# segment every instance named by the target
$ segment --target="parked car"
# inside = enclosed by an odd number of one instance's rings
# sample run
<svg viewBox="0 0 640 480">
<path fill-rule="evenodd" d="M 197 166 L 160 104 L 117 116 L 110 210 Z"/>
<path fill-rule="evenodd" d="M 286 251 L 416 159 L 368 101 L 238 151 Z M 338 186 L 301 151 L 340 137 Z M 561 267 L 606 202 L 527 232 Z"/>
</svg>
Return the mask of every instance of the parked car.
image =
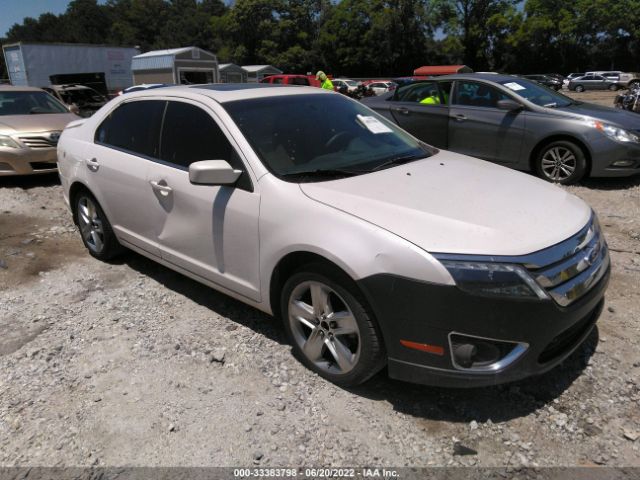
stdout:
<svg viewBox="0 0 640 480">
<path fill-rule="evenodd" d="M 571 80 L 576 78 L 581 77 L 585 75 L 585 73 L 570 73 L 563 81 L 563 87 L 568 88 L 568 85 Z"/>
<path fill-rule="evenodd" d="M 588 76 L 595 75 L 604 76 L 608 80 L 615 83 L 619 82 L 620 78 L 620 75 L 624 72 L 620 71 L 589 71 L 584 74 Z"/>
<path fill-rule="evenodd" d="M 331 80 L 333 84 L 335 89 L 338 90 L 342 87 L 346 88 L 348 92 L 352 94 L 356 92 L 360 83 L 354 80 L 348 79 L 344 79 L 333 79 Z"/>
<path fill-rule="evenodd" d="M 562 83 L 560 80 L 544 75 L 523 75 L 522 77 L 536 82 L 549 88 L 556 90 L 560 90 L 562 87 Z"/>
<path fill-rule="evenodd" d="M 320 87 L 320 82 L 314 78 L 315 76 L 296 74 L 280 74 L 278 75 L 272 75 L 264 78 L 259 82 L 261 83 L 291 85 L 309 86 Z"/>
<path fill-rule="evenodd" d="M 69 107 L 72 112 L 83 117 L 91 116 L 97 110 L 107 103 L 108 99 L 94 89 L 87 86 L 74 84 L 66 85 L 52 85 L 41 88 Z"/>
<path fill-rule="evenodd" d="M 534 171 L 542 178 L 554 182 L 567 184 L 576 182 L 586 175 L 597 177 L 626 176 L 640 173 L 640 121 L 636 114 L 611 108 L 576 101 L 527 79 L 503 75 L 467 74 L 443 77 L 399 87 L 394 93 L 362 100 L 370 107 L 387 117 L 418 138 L 439 148 L 444 148 L 521 170 Z M 429 104 L 419 103 L 435 94 L 439 101 Z"/>
<path fill-rule="evenodd" d="M 390 80 L 388 81 L 367 81 L 362 83 L 372 89 L 376 95 L 381 95 L 388 92 L 392 91 L 396 88 L 396 84 Z"/>
<path fill-rule="evenodd" d="M 64 195 L 90 255 L 107 261 L 126 247 L 265 312 L 281 317 L 295 354 L 311 370 L 340 385 L 358 385 L 387 365 L 390 377 L 427 384 L 461 386 L 493 385 L 541 373 L 559 364 L 587 338 L 600 313 L 610 269 L 607 246 L 594 213 L 583 201 L 563 190 L 528 175 L 426 145 L 355 100 L 321 89 L 298 87 L 223 85 L 180 86 L 134 93 L 117 98 L 91 118 L 72 123 L 64 131 L 57 149 Z"/>
<path fill-rule="evenodd" d="M 0 85 L 0 176 L 8 176 L 56 172 L 56 146 L 61 132 L 68 123 L 78 119 L 77 115 L 70 113 L 66 106 L 44 91 L 37 88 Z"/>
<path fill-rule="evenodd" d="M 568 87 L 569 90 L 578 92 L 582 92 L 586 90 L 610 90 L 615 91 L 619 88 L 616 80 L 611 80 L 601 75 L 591 74 L 585 74 L 587 75 L 570 80 Z"/>
</svg>

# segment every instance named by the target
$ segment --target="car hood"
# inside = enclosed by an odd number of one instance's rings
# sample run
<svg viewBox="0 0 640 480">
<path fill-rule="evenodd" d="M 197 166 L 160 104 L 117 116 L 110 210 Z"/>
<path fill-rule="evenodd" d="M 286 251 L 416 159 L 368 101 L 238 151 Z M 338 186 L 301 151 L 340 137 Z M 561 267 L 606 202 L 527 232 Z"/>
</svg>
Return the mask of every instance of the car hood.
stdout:
<svg viewBox="0 0 640 480">
<path fill-rule="evenodd" d="M 302 192 L 312 199 L 355 216 L 398 235 L 429 252 L 487 255 L 525 255 L 556 244 L 576 233 L 589 221 L 591 209 L 581 200 L 558 187 L 526 174 L 472 158 L 446 151 L 442 151 L 430 158 L 364 175 L 325 182 L 299 184 Z"/>
<path fill-rule="evenodd" d="M 70 122 L 78 119 L 79 117 L 70 113 L 63 113 L 59 114 L 40 114 L 0 116 L 0 132 L 13 133 L 39 132 L 57 130 L 61 131 Z"/>
<path fill-rule="evenodd" d="M 588 103 L 580 103 L 580 104 L 557 108 L 549 109 L 551 112 L 574 117 L 578 116 L 582 117 L 587 116 L 593 119 L 600 120 L 630 130 L 640 131 L 640 116 L 636 113 L 621 109 Z"/>
</svg>

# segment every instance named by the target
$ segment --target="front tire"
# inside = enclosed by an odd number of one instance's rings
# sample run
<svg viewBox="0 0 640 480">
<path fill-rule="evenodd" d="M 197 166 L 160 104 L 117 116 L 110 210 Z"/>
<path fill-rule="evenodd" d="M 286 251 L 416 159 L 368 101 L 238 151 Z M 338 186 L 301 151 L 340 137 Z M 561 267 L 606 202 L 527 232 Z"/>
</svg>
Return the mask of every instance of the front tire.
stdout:
<svg viewBox="0 0 640 480">
<path fill-rule="evenodd" d="M 581 85 L 579 85 L 575 87 L 575 91 L 581 93 L 579 92 L 583 92 L 585 90 L 583 86 Z"/>
<path fill-rule="evenodd" d="M 123 247 L 119 243 L 105 214 L 93 195 L 84 190 L 75 197 L 74 208 L 78 225 L 83 243 L 91 255 L 99 260 L 106 261 L 115 257 L 123 251 Z"/>
<path fill-rule="evenodd" d="M 542 148 L 536 159 L 536 173 L 542 178 L 550 182 L 566 185 L 572 184 L 577 182 L 584 177 L 587 171 L 587 164 L 585 155 L 581 148 L 573 142 L 563 140 L 550 143 Z"/>
<path fill-rule="evenodd" d="M 612 91 L 616 91 L 618 90 L 618 86 L 614 84 L 613 84 L 609 86 L 609 90 Z"/>
<path fill-rule="evenodd" d="M 318 264 L 306 267 L 291 276 L 284 285 L 281 296 L 281 308 L 285 329 L 292 345 L 294 353 L 306 367 L 339 386 L 350 387 L 363 383 L 380 370 L 386 362 L 386 356 L 378 329 L 357 288 L 351 279 L 338 270 Z"/>
</svg>

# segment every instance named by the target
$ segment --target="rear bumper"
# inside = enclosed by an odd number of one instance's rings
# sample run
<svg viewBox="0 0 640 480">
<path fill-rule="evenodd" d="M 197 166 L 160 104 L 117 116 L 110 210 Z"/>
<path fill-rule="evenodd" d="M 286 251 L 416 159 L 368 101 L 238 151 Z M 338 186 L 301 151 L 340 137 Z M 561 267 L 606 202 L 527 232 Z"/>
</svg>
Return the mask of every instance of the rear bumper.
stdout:
<svg viewBox="0 0 640 480">
<path fill-rule="evenodd" d="M 28 175 L 49 173 L 57 171 L 57 153 L 55 148 L 38 149 L 22 148 L 0 148 L 0 176 Z"/>
<path fill-rule="evenodd" d="M 451 387 L 473 387 L 491 385 L 514 381 L 543 373 L 555 367 L 580 346 L 591 332 L 602 310 L 610 272 L 610 268 L 591 290 L 568 307 L 561 307 L 552 300 L 536 301 L 487 298 L 467 294 L 456 287 L 430 284 L 390 275 L 378 275 L 361 280 L 359 284 L 373 309 L 382 330 L 388 354 L 388 368 L 390 377 L 410 382 Z M 461 369 L 454 363 L 449 340 L 452 333 L 518 343 L 526 346 L 526 350 L 511 363 L 496 370 L 481 372 Z M 402 344 L 401 340 L 436 346 L 435 353 L 408 348 Z"/>
</svg>

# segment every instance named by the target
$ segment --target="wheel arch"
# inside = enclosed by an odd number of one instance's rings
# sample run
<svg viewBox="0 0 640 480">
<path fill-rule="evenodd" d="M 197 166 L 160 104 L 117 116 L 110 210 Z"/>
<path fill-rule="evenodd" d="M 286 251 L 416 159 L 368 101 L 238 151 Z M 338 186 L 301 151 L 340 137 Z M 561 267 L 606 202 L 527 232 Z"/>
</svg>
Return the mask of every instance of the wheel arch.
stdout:
<svg viewBox="0 0 640 480">
<path fill-rule="evenodd" d="M 320 264 L 336 270 L 341 274 L 350 279 L 357 288 L 357 283 L 351 274 L 344 268 L 335 262 L 320 254 L 304 250 L 298 250 L 286 254 L 279 260 L 273 269 L 270 277 L 269 290 L 269 298 L 271 310 L 275 317 L 281 317 L 280 295 L 283 287 L 287 280 L 293 274 L 304 266 L 314 264 Z"/>
<path fill-rule="evenodd" d="M 77 212 L 75 206 L 77 196 L 83 191 L 85 191 L 95 197 L 95 196 L 91 191 L 88 186 L 83 183 L 79 181 L 74 181 L 71 185 L 69 189 L 69 202 L 74 224 L 78 225 Z"/>
<path fill-rule="evenodd" d="M 592 166 L 592 156 L 590 150 L 585 142 L 573 135 L 569 134 L 556 134 L 544 138 L 539 141 L 538 142 L 531 151 L 529 158 L 529 165 L 530 171 L 535 172 L 537 168 L 535 164 L 538 156 L 544 147 L 556 141 L 568 141 L 577 145 L 583 152 L 587 165 L 585 174 L 586 176 L 590 175 Z"/>
</svg>

